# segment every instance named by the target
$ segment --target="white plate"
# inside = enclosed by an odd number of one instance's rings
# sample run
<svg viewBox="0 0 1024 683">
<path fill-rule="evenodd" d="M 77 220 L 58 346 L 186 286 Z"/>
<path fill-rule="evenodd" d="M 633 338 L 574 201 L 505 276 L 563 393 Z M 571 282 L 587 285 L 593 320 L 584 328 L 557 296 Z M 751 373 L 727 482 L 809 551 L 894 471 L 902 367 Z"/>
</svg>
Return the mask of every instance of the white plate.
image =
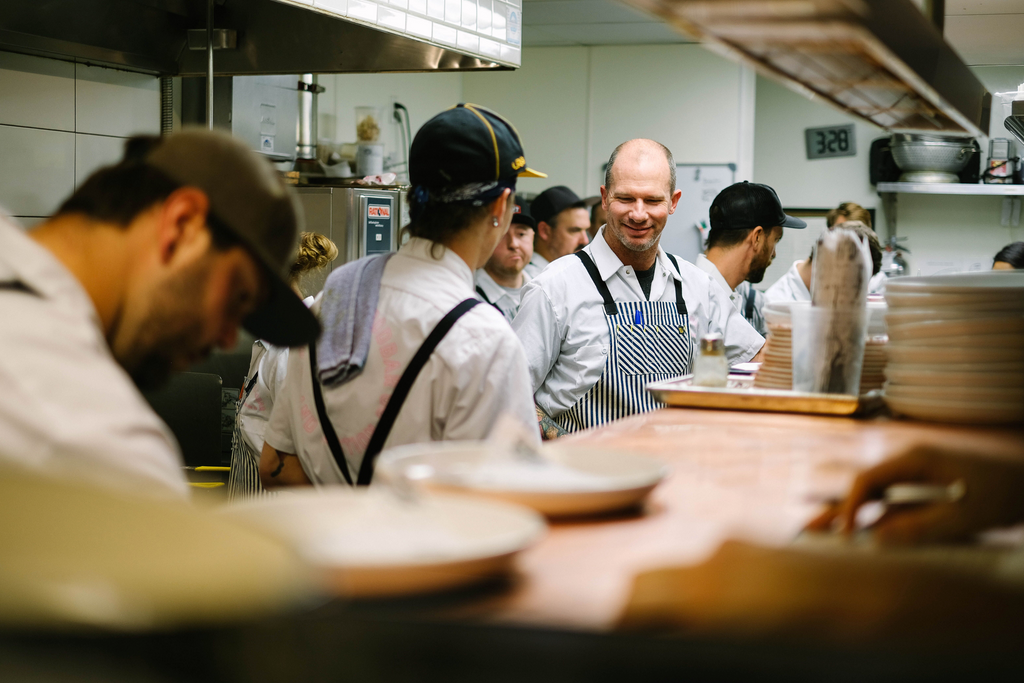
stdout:
<svg viewBox="0 0 1024 683">
<path fill-rule="evenodd" d="M 1024 387 L 1024 370 L 1016 372 L 1005 371 L 991 372 L 962 372 L 938 369 L 934 370 L 924 370 L 908 369 L 916 366 L 891 365 L 886 368 L 885 373 L 888 379 L 894 383 L 904 385 L 939 387 L 945 386 L 956 387 Z"/>
<path fill-rule="evenodd" d="M 741 363 L 730 367 L 730 373 L 735 374 L 753 374 L 757 372 L 761 365 L 761 363 L 747 362 L 749 363 Z"/>
<path fill-rule="evenodd" d="M 510 571 L 515 555 L 535 543 L 544 533 L 545 521 L 532 510 L 511 504 L 464 496 L 421 495 L 410 501 L 402 500 L 386 488 L 357 489 L 335 487 L 329 490 L 286 491 L 272 498 L 225 507 L 223 514 L 288 543 L 300 556 L 323 573 L 328 588 L 335 594 L 352 597 L 376 597 L 408 595 L 450 589 Z"/>
<path fill-rule="evenodd" d="M 962 311 L 989 311 L 995 314 L 1019 314 L 1024 312 L 1024 289 L 1020 294 L 995 296 L 991 296 L 986 293 L 956 294 L 902 293 L 887 293 L 887 298 L 891 311 L 899 313 L 902 308 L 914 309 L 930 308 L 959 315 Z"/>
<path fill-rule="evenodd" d="M 485 442 L 434 442 L 399 447 L 382 453 L 378 469 L 386 476 L 402 475 L 432 489 L 478 494 L 526 505 L 548 516 L 577 516 L 608 512 L 638 506 L 667 473 L 667 468 L 658 461 L 621 452 L 574 446 L 550 446 L 543 449 L 544 460 L 540 462 L 496 453 L 493 446 Z"/>
<path fill-rule="evenodd" d="M 1006 313 L 978 310 L 973 308 L 957 309 L 924 308 L 904 308 L 890 309 L 886 316 L 886 322 L 888 326 L 937 321 L 948 322 L 995 318 L 1020 317 L 1020 313 Z"/>
<path fill-rule="evenodd" d="M 976 318 L 965 320 L 950 320 L 938 318 L 926 321 L 897 323 L 892 321 L 889 326 L 889 337 L 894 342 L 920 339 L 1013 334 L 1024 335 L 1024 315 L 1020 316 Z"/>
<path fill-rule="evenodd" d="M 1008 424 L 1024 420 L 1024 405 L 1017 403 L 1000 403 L 969 401 L 951 401 L 924 399 L 916 399 L 886 396 L 885 401 L 895 412 L 923 420 L 968 424 Z"/>
<path fill-rule="evenodd" d="M 1024 385 L 1013 387 L 961 387 L 925 385 L 903 385 L 890 382 L 885 389 L 886 396 L 901 398 L 937 400 L 964 401 L 978 401 L 1000 403 L 1016 403 L 1024 406 Z"/>
<path fill-rule="evenodd" d="M 1024 292 L 1024 272 L 983 271 L 972 273 L 964 273 L 948 275 L 902 277 L 887 280 L 886 295 L 892 292 L 910 292 L 953 293 L 982 291 L 995 294 L 1007 291 L 1017 291 Z"/>
<path fill-rule="evenodd" d="M 1011 334 L 982 334 L 955 336 L 935 336 L 927 337 L 918 335 L 905 338 L 898 338 L 894 336 L 889 346 L 902 348 L 925 347 L 994 348 L 1019 349 L 1018 356 L 1024 356 L 1024 333 Z"/>
<path fill-rule="evenodd" d="M 937 347 L 890 344 L 887 349 L 887 355 L 890 363 L 925 364 L 954 363 L 958 364 L 996 363 L 1018 361 L 1021 357 L 1021 349 L 1017 347 Z"/>
<path fill-rule="evenodd" d="M 891 370 L 910 372 L 944 372 L 967 373 L 1024 373 L 1024 360 L 1020 361 L 1004 362 L 954 363 L 896 363 L 890 362 L 886 367 L 886 374 Z"/>
<path fill-rule="evenodd" d="M 287 546 L 201 507 L 179 500 L 154 500 L 62 480 L 2 464 L 0 468 L 0 516 L 6 521 L 0 528 L 0 629 L 7 631 L 80 628 L 137 631 L 217 623 L 244 622 L 297 608 L 317 592 L 308 568 Z"/>
</svg>

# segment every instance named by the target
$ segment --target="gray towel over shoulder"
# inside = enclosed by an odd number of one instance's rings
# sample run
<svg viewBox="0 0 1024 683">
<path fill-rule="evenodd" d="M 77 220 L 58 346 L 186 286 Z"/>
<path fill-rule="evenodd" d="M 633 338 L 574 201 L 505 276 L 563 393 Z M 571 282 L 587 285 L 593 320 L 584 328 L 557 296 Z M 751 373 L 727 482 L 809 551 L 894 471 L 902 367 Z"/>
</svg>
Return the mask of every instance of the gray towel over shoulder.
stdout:
<svg viewBox="0 0 1024 683">
<path fill-rule="evenodd" d="M 320 382 L 326 386 L 335 386 L 346 383 L 359 375 L 365 366 L 369 350 L 382 277 L 386 263 L 394 253 L 388 253 L 366 257 L 347 264 L 336 270 L 327 278 L 320 304 L 320 320 L 323 331 L 317 346 L 317 357 Z"/>
</svg>

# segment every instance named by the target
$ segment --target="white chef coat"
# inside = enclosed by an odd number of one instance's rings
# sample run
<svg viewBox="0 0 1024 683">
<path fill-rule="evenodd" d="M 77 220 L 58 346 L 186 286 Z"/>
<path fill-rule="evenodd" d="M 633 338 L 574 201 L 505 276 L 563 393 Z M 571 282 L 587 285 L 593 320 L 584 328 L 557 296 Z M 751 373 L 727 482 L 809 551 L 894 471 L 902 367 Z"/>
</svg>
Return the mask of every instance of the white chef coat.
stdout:
<svg viewBox="0 0 1024 683">
<path fill-rule="evenodd" d="M 550 262 L 535 251 L 534 252 L 530 261 L 524 268 L 524 272 L 532 278 L 534 278 L 548 266 Z"/>
<path fill-rule="evenodd" d="M 604 371 L 610 340 L 602 298 L 579 258 L 569 255 L 556 261 L 524 288 L 522 303 L 512 327 L 526 350 L 535 402 L 550 416 L 556 417 L 572 406 L 594 386 Z M 722 333 L 725 338 L 727 356 L 731 364 L 747 362 L 757 354 L 765 341 L 731 305 L 726 295 L 706 275 L 690 263 L 678 258 L 681 278 L 663 250 L 659 246 L 649 300 L 645 296 L 632 267 L 624 265 L 607 244 L 603 227 L 584 250 L 590 255 L 616 301 L 676 301 L 673 279 L 680 280 L 688 315 L 693 350 L 699 349 L 699 338 L 710 332 Z"/>
<path fill-rule="evenodd" d="M 146 495 L 185 498 L 190 494 L 179 449 L 171 432 L 146 402 L 128 375 L 112 356 L 92 301 L 77 279 L 47 250 L 29 238 L 21 229 L 0 217 L 0 284 L 0 341 L 0 459 L 43 472 Z"/>
<path fill-rule="evenodd" d="M 752 289 L 751 283 L 746 281 L 740 283 L 735 290 L 731 288 L 715 264 L 708 259 L 705 254 L 699 254 L 696 259 L 695 265 L 710 276 L 713 281 L 717 283 L 728 296 L 734 307 L 746 318 L 746 310 L 747 299 Z M 748 320 L 758 333 L 764 335 L 767 329 L 762 310 L 765 302 L 764 294 L 754 288 L 754 304 L 752 314 L 753 320 Z"/>
<path fill-rule="evenodd" d="M 880 271 L 872 276 L 869 282 L 869 294 L 880 294 L 884 295 L 888 278 L 884 272 Z"/>
<path fill-rule="evenodd" d="M 475 286 L 484 292 L 485 302 L 495 306 L 499 310 L 509 323 L 514 319 L 520 305 L 522 293 L 522 287 L 518 289 L 505 288 L 494 281 L 484 268 L 475 271 Z M 523 274 L 524 280 L 523 287 L 532 279 L 524 270 Z"/>
<path fill-rule="evenodd" d="M 481 303 L 460 318 L 437 347 L 413 385 L 385 444 L 385 448 L 419 442 L 483 439 L 504 413 L 512 414 L 540 443 L 526 360 L 518 340 L 503 317 L 493 307 Z M 323 388 L 324 403 L 345 454 L 350 472 L 358 472 L 369 440 L 393 390 L 413 356 L 437 323 L 463 300 L 475 297 L 472 271 L 457 254 L 444 248 L 440 260 L 431 255 L 436 243 L 413 237 L 387 263 L 383 273 L 372 340 L 363 372 L 345 384 Z M 278 451 L 297 454 L 307 476 L 316 485 L 345 483 L 321 431 L 313 397 L 308 349 L 304 347 L 290 351 L 286 378 L 278 392 L 264 440 Z M 315 313 L 324 302 L 320 300 L 312 307 Z"/>
<path fill-rule="evenodd" d="M 765 291 L 765 300 L 769 303 L 796 301 L 811 301 L 811 295 L 798 270 L 798 265 L 803 261 L 795 261 L 782 277 Z"/>
</svg>

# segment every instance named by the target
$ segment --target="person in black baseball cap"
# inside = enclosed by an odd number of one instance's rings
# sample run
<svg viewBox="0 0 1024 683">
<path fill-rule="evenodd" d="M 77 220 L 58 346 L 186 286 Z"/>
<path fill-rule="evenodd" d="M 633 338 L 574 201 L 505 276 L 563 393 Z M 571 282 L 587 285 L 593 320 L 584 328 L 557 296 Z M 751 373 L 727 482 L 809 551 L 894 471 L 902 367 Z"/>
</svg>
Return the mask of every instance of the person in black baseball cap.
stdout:
<svg viewBox="0 0 1024 683">
<path fill-rule="evenodd" d="M 744 181 L 730 186 L 721 191 L 713 201 L 710 210 L 710 230 L 705 254 L 697 256 L 696 265 L 704 271 L 727 292 L 733 304 L 762 336 L 767 331 L 762 312 L 764 295 L 750 285 L 762 282 L 766 270 L 775 257 L 777 243 L 783 236 L 783 228 L 803 229 L 807 227 L 804 221 L 786 214 L 775 191 L 767 185 Z"/>
<path fill-rule="evenodd" d="M 317 322 L 285 280 L 298 240 L 300 218 L 293 195 L 267 161 L 226 133 L 188 129 L 163 137 L 137 137 L 127 140 L 123 159 L 90 175 L 51 217 L 26 234 L 0 220 L 0 362 L 0 374 L 23 379 L 5 388 L 0 414 L 1 459 L 11 459 L 45 471 L 141 493 L 187 497 L 189 489 L 182 471 L 181 455 L 172 435 L 138 391 L 157 386 L 174 370 L 186 370 L 216 347 L 234 347 L 240 323 L 276 344 L 304 343 L 317 335 Z"/>
<path fill-rule="evenodd" d="M 268 428 L 259 470 L 265 487 L 310 483 L 362 485 L 372 481 L 376 456 L 382 448 L 440 440 L 476 440 L 485 438 L 503 415 L 513 416 L 540 443 L 525 352 L 503 315 L 476 297 L 473 273 L 485 265 L 508 230 L 516 211 L 515 188 L 519 176 L 544 177 L 528 167 L 519 134 L 508 121 L 493 111 L 471 104 L 459 104 L 428 120 L 417 133 L 410 149 L 409 240 L 393 255 L 369 256 L 333 272 L 317 308 L 325 327 L 322 340 L 315 345 L 315 375 L 311 378 L 311 362 L 299 368 L 294 353 Z M 326 450 L 321 430 L 308 430 L 304 407 L 318 405 L 318 422 L 337 436 Z M 346 287 L 332 287 L 356 267 L 362 268 Z M 331 369 L 343 365 L 347 368 L 341 377 Z M 365 338 L 366 347 L 353 342 Z"/>
<path fill-rule="evenodd" d="M 537 226 L 534 244 L 534 255 L 527 269 L 530 276 L 535 277 L 553 260 L 577 251 L 590 243 L 587 231 L 590 225 L 590 218 L 587 209 L 587 203 L 579 197 L 570 188 L 563 186 L 554 186 L 536 196 L 531 205 L 533 215 L 537 222 Z"/>
<path fill-rule="evenodd" d="M 517 313 L 521 299 L 522 287 L 532 279 L 524 270 L 529 263 L 533 253 L 533 246 L 536 221 L 531 215 L 530 202 L 520 195 L 516 195 L 516 203 L 509 230 L 496 247 L 492 255 L 483 268 L 477 270 L 475 274 L 476 291 L 485 302 L 494 306 L 511 323 Z"/>
</svg>

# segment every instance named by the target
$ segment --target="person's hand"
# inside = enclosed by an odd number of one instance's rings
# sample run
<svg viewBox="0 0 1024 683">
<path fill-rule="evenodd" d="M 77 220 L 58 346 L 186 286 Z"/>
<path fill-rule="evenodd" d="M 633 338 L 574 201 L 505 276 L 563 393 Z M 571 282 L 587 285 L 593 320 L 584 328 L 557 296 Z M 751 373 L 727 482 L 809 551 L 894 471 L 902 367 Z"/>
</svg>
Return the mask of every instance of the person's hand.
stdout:
<svg viewBox="0 0 1024 683">
<path fill-rule="evenodd" d="M 857 512 L 866 502 L 883 499 L 886 489 L 893 484 L 917 483 L 947 486 L 959 481 L 965 485 L 964 497 L 956 501 L 911 505 L 889 506 L 872 528 L 875 538 L 882 544 L 906 544 L 966 540 L 983 531 L 1024 521 L 1024 461 L 1017 462 L 991 459 L 977 454 L 946 450 L 929 446 L 917 446 L 862 473 L 856 478 L 848 495 L 842 503 L 827 510 L 809 524 L 807 529 L 819 531 L 830 530 L 837 521 L 844 532 L 851 533 L 855 530 Z"/>
</svg>

